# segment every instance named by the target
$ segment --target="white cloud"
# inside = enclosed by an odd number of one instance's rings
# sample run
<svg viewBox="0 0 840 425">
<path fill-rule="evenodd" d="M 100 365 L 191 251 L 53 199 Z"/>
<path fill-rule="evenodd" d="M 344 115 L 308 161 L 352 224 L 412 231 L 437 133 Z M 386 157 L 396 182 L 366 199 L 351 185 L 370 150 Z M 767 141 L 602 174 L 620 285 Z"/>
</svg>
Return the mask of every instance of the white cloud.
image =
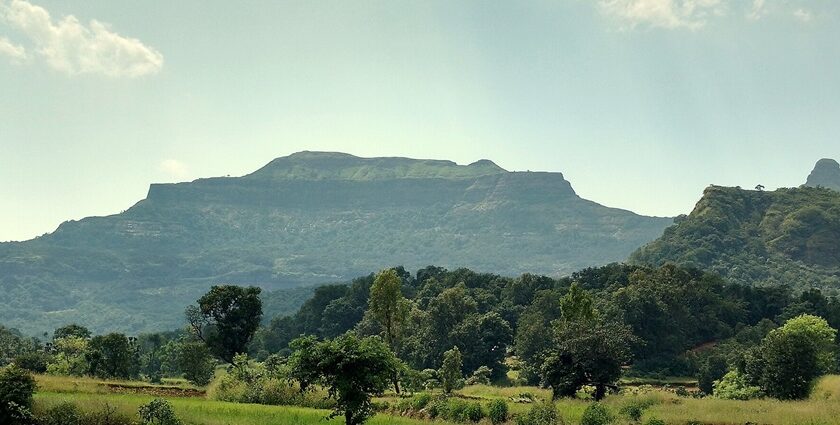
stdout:
<svg viewBox="0 0 840 425">
<path fill-rule="evenodd" d="M 725 13 L 725 5 L 723 0 L 600 0 L 599 5 L 603 13 L 623 21 L 625 27 L 633 28 L 640 26 L 656 27 L 670 29 L 682 28 L 697 29 L 703 27 L 710 16 L 721 15 Z"/>
<path fill-rule="evenodd" d="M 165 159 L 160 163 L 159 167 L 161 171 L 172 177 L 176 179 L 182 180 L 186 179 L 189 175 L 189 171 L 187 165 L 179 160 L 173 159 Z"/>
<path fill-rule="evenodd" d="M 0 0 L 0 21 L 19 31 L 32 42 L 31 49 L 52 68 L 71 75 L 80 74 L 97 74 L 113 77 L 138 77 L 159 72 L 163 65 L 163 57 L 161 53 L 145 45 L 137 39 L 124 37 L 111 30 L 109 25 L 92 19 L 87 26 L 70 14 L 54 22 L 47 10 L 23 0 L 12 0 L 8 2 Z"/>
<path fill-rule="evenodd" d="M 752 8 L 747 15 L 747 18 L 751 20 L 759 20 L 763 16 L 767 14 L 766 5 L 766 0 L 753 0 Z"/>
<path fill-rule="evenodd" d="M 799 8 L 793 12 L 793 16 L 802 22 L 809 22 L 813 19 L 813 15 L 810 11 L 805 9 Z"/>
<path fill-rule="evenodd" d="M 18 62 L 26 59 L 26 49 L 22 46 L 14 44 L 5 37 L 0 37 L 0 55 L 5 55 L 9 57 L 14 61 Z"/>
</svg>

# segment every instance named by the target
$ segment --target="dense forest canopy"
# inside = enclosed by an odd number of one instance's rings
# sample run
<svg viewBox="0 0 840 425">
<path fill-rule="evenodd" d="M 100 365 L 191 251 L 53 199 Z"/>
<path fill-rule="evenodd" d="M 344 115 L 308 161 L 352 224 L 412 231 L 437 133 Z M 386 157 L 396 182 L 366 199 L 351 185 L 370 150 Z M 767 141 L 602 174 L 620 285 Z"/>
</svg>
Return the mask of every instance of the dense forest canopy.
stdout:
<svg viewBox="0 0 840 425">
<path fill-rule="evenodd" d="M 704 195 L 690 215 L 677 218 L 677 224 L 666 229 L 663 236 L 639 249 L 630 258 L 631 263 L 660 265 L 670 262 L 703 269 L 720 275 L 733 282 L 753 285 L 770 286 L 788 285 L 802 290 L 815 287 L 834 293 L 840 286 L 840 192 L 822 187 L 781 188 L 775 191 L 749 190 L 711 186 L 705 190 Z"/>
</svg>

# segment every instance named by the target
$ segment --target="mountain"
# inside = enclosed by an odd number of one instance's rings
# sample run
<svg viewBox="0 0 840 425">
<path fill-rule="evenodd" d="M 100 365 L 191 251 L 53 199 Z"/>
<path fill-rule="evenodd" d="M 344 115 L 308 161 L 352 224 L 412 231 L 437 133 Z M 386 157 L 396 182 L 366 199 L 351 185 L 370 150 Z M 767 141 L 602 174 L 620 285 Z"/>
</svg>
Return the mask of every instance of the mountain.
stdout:
<svg viewBox="0 0 840 425">
<path fill-rule="evenodd" d="M 711 186 L 705 190 L 702 198 L 688 216 L 677 217 L 675 225 L 665 230 L 663 236 L 636 251 L 630 258 L 631 263 L 660 265 L 669 262 L 706 269 L 738 282 L 757 285 L 787 285 L 799 288 L 814 287 L 840 289 L 840 193 L 826 188 L 801 187 L 780 189 L 770 192 Z"/>
<path fill-rule="evenodd" d="M 98 330 L 115 329 L 132 332 L 181 326 L 183 309 L 215 283 L 255 284 L 267 289 L 280 289 L 342 281 L 393 265 L 403 265 L 411 271 L 432 264 L 451 268 L 467 267 L 511 276 L 527 272 L 557 275 L 626 258 L 637 247 L 657 237 L 673 220 L 642 216 L 581 199 L 559 172 L 508 172 L 487 159 L 463 166 L 447 161 L 398 158 L 360 158 L 343 153 L 303 152 L 275 159 L 254 173 L 241 177 L 205 178 L 186 183 L 151 185 L 147 197 L 123 213 L 62 223 L 55 232 L 29 241 L 0 243 L 0 323 L 30 332 L 42 332 L 75 320 Z M 275 304 L 286 296 L 274 294 Z"/>
<path fill-rule="evenodd" d="M 805 185 L 811 187 L 824 187 L 839 191 L 840 191 L 840 165 L 836 160 L 824 158 L 817 162 L 814 169 L 808 177 Z"/>
</svg>

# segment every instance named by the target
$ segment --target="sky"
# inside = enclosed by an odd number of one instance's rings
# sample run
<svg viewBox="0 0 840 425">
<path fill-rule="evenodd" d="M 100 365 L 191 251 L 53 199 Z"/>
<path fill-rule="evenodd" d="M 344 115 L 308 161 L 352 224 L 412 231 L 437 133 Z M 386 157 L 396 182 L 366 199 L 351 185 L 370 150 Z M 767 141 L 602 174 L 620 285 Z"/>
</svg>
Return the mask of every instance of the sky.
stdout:
<svg viewBox="0 0 840 425">
<path fill-rule="evenodd" d="M 275 158 L 303 150 L 341 151 L 361 156 L 400 156 L 454 160 L 462 164 L 489 158 L 507 170 L 561 171 L 583 198 L 648 215 L 667 216 L 689 213 L 707 185 L 786 187 L 801 185 L 818 158 L 840 158 L 840 5 L 836 0 L 730 0 L 380 1 L 228 1 L 0 0 L 0 241 L 28 239 L 54 230 L 62 221 L 121 212 L 145 197 L 150 183 L 187 181 L 202 177 L 248 174 Z"/>
</svg>

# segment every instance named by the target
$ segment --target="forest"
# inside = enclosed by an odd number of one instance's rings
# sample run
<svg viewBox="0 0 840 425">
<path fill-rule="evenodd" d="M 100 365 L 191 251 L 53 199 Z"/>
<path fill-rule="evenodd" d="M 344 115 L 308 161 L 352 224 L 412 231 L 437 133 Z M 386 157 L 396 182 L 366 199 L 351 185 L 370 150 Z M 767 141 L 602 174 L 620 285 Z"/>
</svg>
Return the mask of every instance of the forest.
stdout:
<svg viewBox="0 0 840 425">
<path fill-rule="evenodd" d="M 68 324 L 38 338 L 26 337 L 11 328 L 0 328 L 0 364 L 5 365 L 0 382 L 35 383 L 30 373 L 45 381 L 68 378 L 142 381 L 154 386 L 181 381 L 215 401 L 328 409 L 347 424 L 362 423 L 378 414 L 393 414 L 455 422 L 510 421 L 525 425 L 563 422 L 555 408 L 566 400 L 592 400 L 576 419 L 589 425 L 608 417 L 639 420 L 652 402 L 627 399 L 626 391 L 640 391 L 632 382 L 667 382 L 674 377 L 688 377 L 670 390 L 677 397 L 726 400 L 778 399 L 807 400 L 823 377 L 838 370 L 836 330 L 840 322 L 840 300 L 814 289 L 802 292 L 786 287 L 752 287 L 728 283 L 714 274 L 670 264 L 654 267 L 614 263 L 603 267 L 587 268 L 560 279 L 526 273 L 514 279 L 465 269 L 449 270 L 431 265 L 411 274 L 401 266 L 360 277 L 349 283 L 318 287 L 296 313 L 264 320 L 260 288 L 219 284 L 184 310 L 184 327 L 167 332 L 128 335 L 117 333 L 94 335 L 83 324 Z M 42 421 L 52 410 L 33 408 L 31 393 L 1 413 L 6 421 Z M 478 388 L 545 390 L 541 401 L 530 392 L 482 401 L 466 394 Z M 162 398 L 140 408 L 175 417 L 167 400 Z M 520 401 L 532 405 L 525 411 L 514 404 Z M 617 397 L 624 397 L 621 406 L 609 405 Z"/>
</svg>

